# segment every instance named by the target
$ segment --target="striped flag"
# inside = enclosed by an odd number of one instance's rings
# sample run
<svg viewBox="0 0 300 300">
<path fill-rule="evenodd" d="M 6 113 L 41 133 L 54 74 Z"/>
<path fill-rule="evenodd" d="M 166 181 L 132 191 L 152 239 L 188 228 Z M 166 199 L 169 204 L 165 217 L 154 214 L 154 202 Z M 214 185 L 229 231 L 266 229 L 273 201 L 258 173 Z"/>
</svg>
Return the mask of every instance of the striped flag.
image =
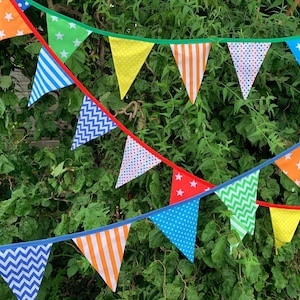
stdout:
<svg viewBox="0 0 300 300">
<path fill-rule="evenodd" d="M 115 291 L 116 289 L 119 273 L 120 268 L 123 257 L 125 245 L 129 234 L 130 224 L 125 225 L 117 227 L 112 229 L 97 233 L 73 239 L 74 242 L 78 247 L 83 254 L 103 279 L 112 291 Z"/>
<path fill-rule="evenodd" d="M 194 104 L 197 95 L 199 91 L 200 87 L 206 67 L 208 57 L 211 46 L 211 43 L 202 43 L 198 44 L 171 44 L 170 46 L 174 57 L 177 64 L 183 81 L 187 90 L 191 103 Z"/>
</svg>

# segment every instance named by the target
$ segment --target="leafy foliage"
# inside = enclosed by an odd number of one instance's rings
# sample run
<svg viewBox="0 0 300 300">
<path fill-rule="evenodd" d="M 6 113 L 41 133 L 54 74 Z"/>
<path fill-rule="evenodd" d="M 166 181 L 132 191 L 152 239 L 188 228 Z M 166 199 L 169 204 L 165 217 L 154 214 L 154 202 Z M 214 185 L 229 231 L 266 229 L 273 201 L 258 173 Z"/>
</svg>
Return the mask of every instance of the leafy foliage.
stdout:
<svg viewBox="0 0 300 300">
<path fill-rule="evenodd" d="M 66 63 L 79 80 L 114 114 L 131 102 L 139 100 L 143 104 L 131 121 L 122 113 L 117 116 L 122 123 L 154 149 L 175 163 L 196 175 L 214 184 L 219 184 L 250 169 L 298 141 L 300 68 L 284 43 L 272 44 L 247 101 L 242 100 L 236 75 L 226 44 L 214 42 L 201 88 L 194 105 L 190 104 L 177 68 L 168 45 L 155 45 L 124 102 L 120 101 L 116 77 L 107 38 L 93 34 Z M 119 189 L 114 188 L 120 165 L 126 136 L 118 129 L 75 150 L 70 149 L 83 96 L 77 87 L 71 87 L 46 95 L 28 110 L 27 105 L 28 97 L 21 97 L 11 71 L 19 70 L 28 78 L 33 79 L 40 46 L 30 35 L 2 41 L 0 51 L 1 62 L 0 93 L 0 240 L 1 244 L 40 239 L 98 227 L 132 217 L 168 204 L 172 169 L 162 164 Z M 229 229 L 229 212 L 216 195 L 201 199 L 194 265 L 187 261 L 158 229 L 147 219 L 132 224 L 121 269 L 117 292 L 113 294 L 71 242 L 54 244 L 38 299 L 223 299 L 297 299 L 300 291 L 299 254 L 299 228 L 291 243 L 281 248 L 276 256 L 269 212 L 265 207 L 258 208 L 255 236 L 247 235 L 239 247 L 230 256 L 229 245 L 235 243 L 237 235 Z M 299 14 L 296 9 L 289 18 L 285 13 L 292 1 L 196 1 L 167 1 L 153 0 L 150 5 L 144 1 L 71 0 L 53 5 L 55 9 L 89 25 L 113 32 L 156 38 L 176 39 L 210 37 L 266 38 L 299 35 Z M 299 189 L 274 166 L 269 166 L 261 170 L 259 185 L 259 200 L 300 206 Z M 33 7 L 26 13 L 46 37 L 47 33 L 45 21 Z M 15 299 L 7 285 L 1 280 L 0 289 L 5 299 Z M 52 147 L 47 147 L 45 139 L 57 143 Z"/>
</svg>

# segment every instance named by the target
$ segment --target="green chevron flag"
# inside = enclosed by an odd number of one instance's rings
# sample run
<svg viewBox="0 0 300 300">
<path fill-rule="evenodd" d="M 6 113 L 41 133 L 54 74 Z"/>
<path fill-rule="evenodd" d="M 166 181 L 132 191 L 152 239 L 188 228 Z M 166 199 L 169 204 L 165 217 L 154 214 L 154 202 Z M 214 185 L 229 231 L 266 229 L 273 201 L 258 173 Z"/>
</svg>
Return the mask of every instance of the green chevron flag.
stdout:
<svg viewBox="0 0 300 300">
<path fill-rule="evenodd" d="M 77 24 L 70 22 L 51 14 L 47 13 L 46 15 L 48 34 L 48 43 L 51 48 L 55 53 L 61 60 L 63 62 L 65 62 L 79 46 L 92 32 L 82 27 Z"/>
<path fill-rule="evenodd" d="M 259 170 L 215 192 L 233 214 L 230 218 L 231 228 L 236 230 L 241 240 L 242 240 L 248 231 L 251 235 L 254 233 L 255 225 L 255 216 L 258 205 L 256 204 L 259 172 Z"/>
</svg>

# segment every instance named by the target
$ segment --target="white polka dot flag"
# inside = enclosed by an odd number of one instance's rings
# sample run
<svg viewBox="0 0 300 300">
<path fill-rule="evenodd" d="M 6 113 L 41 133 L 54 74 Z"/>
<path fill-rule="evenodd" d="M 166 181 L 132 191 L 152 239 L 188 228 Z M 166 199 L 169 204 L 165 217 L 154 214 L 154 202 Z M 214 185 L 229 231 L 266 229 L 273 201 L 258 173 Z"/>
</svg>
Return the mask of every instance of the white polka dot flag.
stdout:
<svg viewBox="0 0 300 300">
<path fill-rule="evenodd" d="M 180 169 L 175 168 L 173 169 L 172 184 L 170 198 L 170 204 L 172 204 L 180 202 L 208 190 L 213 187 L 213 185 L 199 178 L 194 179 L 196 177 L 191 174 L 187 174 L 180 171 Z"/>
<path fill-rule="evenodd" d="M 243 42 L 229 42 L 227 44 L 235 67 L 240 85 L 244 99 L 247 99 L 248 95 L 263 61 L 268 50 L 272 43 Z"/>
<path fill-rule="evenodd" d="M 183 81 L 187 90 L 191 103 L 194 104 L 197 95 L 201 84 L 206 67 L 208 57 L 211 46 L 211 43 L 201 43 L 199 44 L 171 44 L 170 46 L 174 57 L 177 64 Z"/>
<path fill-rule="evenodd" d="M 133 140 L 130 136 L 127 136 L 123 158 L 118 179 L 116 184 L 116 188 L 117 188 L 134 179 L 143 174 L 161 162 L 162 161 L 152 154 L 146 149 Z"/>
<path fill-rule="evenodd" d="M 117 227 L 112 229 L 97 233 L 73 239 L 74 242 L 87 259 L 103 279 L 112 291 L 116 290 L 120 267 L 122 262 L 126 242 L 129 234 L 130 224 L 125 225 Z"/>
<path fill-rule="evenodd" d="M 70 22 L 51 14 L 47 13 L 46 16 L 48 32 L 48 43 L 51 48 L 64 63 L 80 45 L 91 33 L 91 31 L 86 29 L 80 25 Z"/>
<path fill-rule="evenodd" d="M 162 212 L 156 214 L 149 217 L 175 246 L 192 262 L 194 262 L 194 253 L 196 237 L 196 233 L 198 217 L 198 214 L 200 199 L 196 199 L 174 207 L 171 206 L 167 209 Z"/>
<path fill-rule="evenodd" d="M 128 91 L 145 61 L 147 57 L 154 45 L 153 43 L 131 40 L 109 37 L 109 40 L 112 53 L 113 59 L 114 64 L 119 85 L 121 99 L 123 99 Z"/>
<path fill-rule="evenodd" d="M 291 241 L 293 237 L 300 220 L 300 210 L 285 209 L 269 207 L 272 224 L 275 241 L 275 247 L 277 253 L 278 248 Z"/>
</svg>

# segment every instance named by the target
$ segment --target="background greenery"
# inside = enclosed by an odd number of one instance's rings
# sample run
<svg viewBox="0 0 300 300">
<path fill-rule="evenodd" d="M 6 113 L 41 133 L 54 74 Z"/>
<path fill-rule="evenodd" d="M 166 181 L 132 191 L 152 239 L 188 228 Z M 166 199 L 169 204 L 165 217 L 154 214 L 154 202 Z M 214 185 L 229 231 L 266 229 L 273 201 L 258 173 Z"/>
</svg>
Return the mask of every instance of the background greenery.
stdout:
<svg viewBox="0 0 300 300">
<path fill-rule="evenodd" d="M 93 34 L 66 63 L 70 69 L 97 99 L 115 114 L 132 101 L 140 101 L 141 107 L 130 121 L 126 114 L 118 114 L 117 118 L 135 134 L 165 157 L 194 174 L 216 185 L 245 172 L 284 150 L 298 141 L 299 125 L 300 71 L 295 59 L 284 43 L 273 44 L 266 57 L 247 101 L 242 100 L 235 70 L 226 43 L 213 43 L 202 86 L 194 105 L 190 104 L 169 46 L 155 45 L 124 101 L 120 101 L 117 81 L 107 38 Z M 0 244 L 40 239 L 99 227 L 168 205 L 172 172 L 170 168 L 162 164 L 119 189 L 114 188 L 122 158 L 126 136 L 118 129 L 70 152 L 83 95 L 75 86 L 44 96 L 28 110 L 27 106 L 28 96 L 18 100 L 16 93 L 17 87 L 11 79 L 11 70 L 19 70 L 32 81 L 35 71 L 40 45 L 32 35 L 2 41 L 0 49 L 0 201 Z M 113 294 L 71 241 L 53 245 L 38 299 L 171 299 L 264 299 L 299 299 L 300 287 L 299 259 L 300 233 L 298 229 L 292 242 L 279 250 L 279 255 L 275 255 L 273 234 L 268 208 L 258 207 L 255 235 L 245 237 L 238 250 L 229 256 L 229 242 L 237 237 L 229 228 L 229 212 L 216 195 L 201 199 L 194 264 L 190 263 L 149 220 L 143 220 L 132 224 L 121 268 L 117 292 Z M 295 8 L 289 17 L 285 14 L 293 2 L 264 0 L 259 1 L 177 0 L 162 1 L 110 0 L 70 0 L 52 3 L 43 1 L 39 3 L 85 23 L 108 31 L 145 37 L 175 39 L 211 37 L 268 38 L 299 35 L 299 11 Z M 258 196 L 261 201 L 300 206 L 299 189 L 273 165 L 261 169 Z M 47 33 L 44 15 L 33 7 L 25 12 L 46 39 Z M 15 299 L 10 290 L 1 278 L 0 288 L 2 299 Z M 45 139 L 54 141 L 57 145 L 50 148 L 41 143 Z"/>
</svg>

